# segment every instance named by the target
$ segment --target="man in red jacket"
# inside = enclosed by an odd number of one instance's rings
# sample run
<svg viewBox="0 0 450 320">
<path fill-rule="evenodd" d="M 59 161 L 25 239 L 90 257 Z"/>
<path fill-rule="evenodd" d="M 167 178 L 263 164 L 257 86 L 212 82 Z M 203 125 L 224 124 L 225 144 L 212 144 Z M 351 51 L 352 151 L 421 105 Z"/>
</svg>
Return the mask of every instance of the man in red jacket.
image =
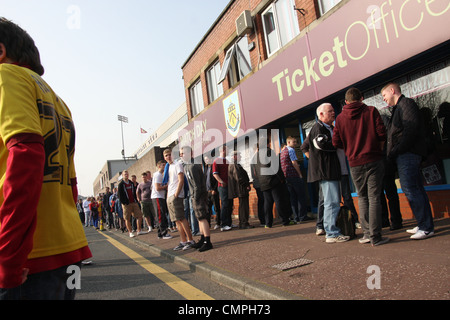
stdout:
<svg viewBox="0 0 450 320">
<path fill-rule="evenodd" d="M 382 210 L 379 194 L 381 194 L 383 177 L 383 148 L 386 138 L 386 130 L 383 122 L 378 110 L 374 107 L 363 104 L 363 96 L 359 89 L 355 88 L 351 88 L 346 92 L 345 99 L 346 105 L 344 106 L 341 114 L 337 117 L 332 140 L 334 147 L 344 149 L 349 162 L 351 174 L 357 190 L 361 224 L 364 234 L 363 238 L 358 241 L 361 243 L 372 243 L 372 245 L 379 245 L 387 242 L 390 239 L 381 236 L 382 222 L 381 214 Z"/>
</svg>

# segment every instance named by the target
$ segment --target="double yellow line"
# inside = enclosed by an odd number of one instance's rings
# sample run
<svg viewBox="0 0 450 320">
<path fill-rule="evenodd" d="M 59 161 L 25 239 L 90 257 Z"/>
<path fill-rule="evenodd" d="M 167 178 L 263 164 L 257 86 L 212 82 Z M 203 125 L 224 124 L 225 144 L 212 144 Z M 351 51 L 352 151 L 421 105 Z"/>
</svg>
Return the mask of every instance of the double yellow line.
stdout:
<svg viewBox="0 0 450 320">
<path fill-rule="evenodd" d="M 196 288 L 174 275 L 170 273 L 164 269 L 156 265 L 139 254 L 125 246 L 116 240 L 107 235 L 103 233 L 99 232 L 101 234 L 106 237 L 109 242 L 114 246 L 121 251 L 147 271 L 155 276 L 181 295 L 188 300 L 214 300 L 214 299 L 200 290 Z"/>
</svg>

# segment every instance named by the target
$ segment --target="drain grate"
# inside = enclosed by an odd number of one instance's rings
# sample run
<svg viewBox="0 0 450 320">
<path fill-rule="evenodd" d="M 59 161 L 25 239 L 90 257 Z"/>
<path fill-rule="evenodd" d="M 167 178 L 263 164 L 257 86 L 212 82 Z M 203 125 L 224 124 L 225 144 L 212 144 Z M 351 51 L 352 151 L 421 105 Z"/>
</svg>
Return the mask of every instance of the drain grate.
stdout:
<svg viewBox="0 0 450 320">
<path fill-rule="evenodd" d="M 284 271 L 299 267 L 313 263 L 313 261 L 311 260 L 300 258 L 301 259 L 297 259 L 282 263 L 272 266 L 272 268 L 278 269 L 282 271 Z"/>
</svg>

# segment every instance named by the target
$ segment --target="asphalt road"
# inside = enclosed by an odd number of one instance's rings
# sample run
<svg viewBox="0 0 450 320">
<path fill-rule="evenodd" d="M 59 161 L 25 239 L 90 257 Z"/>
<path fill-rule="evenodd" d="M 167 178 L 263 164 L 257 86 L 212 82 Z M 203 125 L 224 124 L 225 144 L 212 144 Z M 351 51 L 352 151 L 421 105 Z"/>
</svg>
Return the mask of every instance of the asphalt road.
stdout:
<svg viewBox="0 0 450 320">
<path fill-rule="evenodd" d="M 76 300 L 164 300 L 248 300 L 237 293 L 186 269 L 182 266 L 174 263 L 160 256 L 156 256 L 144 249 L 136 246 L 120 237 L 115 237 L 113 233 L 103 233 L 90 228 L 85 228 L 86 234 L 93 257 L 88 260 L 91 264 L 83 265 L 81 272 L 81 287 L 76 294 Z"/>
</svg>

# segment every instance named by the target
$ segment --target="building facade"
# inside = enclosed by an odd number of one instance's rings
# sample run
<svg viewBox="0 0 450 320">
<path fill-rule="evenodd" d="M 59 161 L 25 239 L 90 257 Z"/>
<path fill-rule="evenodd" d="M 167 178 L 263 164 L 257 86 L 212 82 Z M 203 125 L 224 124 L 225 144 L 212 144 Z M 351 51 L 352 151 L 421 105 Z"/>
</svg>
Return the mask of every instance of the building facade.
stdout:
<svg viewBox="0 0 450 320">
<path fill-rule="evenodd" d="M 388 114 L 388 109 L 381 96 L 380 89 L 391 80 L 399 83 L 405 96 L 414 98 L 427 116 L 430 135 L 430 155 L 422 167 L 423 177 L 435 217 L 449 217 L 448 198 L 450 194 L 450 138 L 444 131 L 444 115 L 439 111 L 449 107 L 450 93 L 450 1 L 373 0 L 231 0 L 182 66 L 189 124 L 179 135 L 180 144 L 191 144 L 197 157 L 211 152 L 224 143 L 244 153 L 244 168 L 251 155 L 252 138 L 263 130 L 271 130 L 270 134 L 276 133 L 277 150 L 288 136 L 294 136 L 301 144 L 316 120 L 315 110 L 323 102 L 332 103 L 338 115 L 344 104 L 344 94 L 349 87 L 356 86 L 363 92 L 366 104 L 376 106 L 382 114 Z M 411 211 L 398 183 L 404 218 L 412 218 Z M 316 205 L 316 186 L 306 185 L 312 212 Z M 297 156 L 305 177 L 308 169 L 308 161 L 298 148 Z M 256 199 L 250 201 L 254 211 Z"/>
</svg>

